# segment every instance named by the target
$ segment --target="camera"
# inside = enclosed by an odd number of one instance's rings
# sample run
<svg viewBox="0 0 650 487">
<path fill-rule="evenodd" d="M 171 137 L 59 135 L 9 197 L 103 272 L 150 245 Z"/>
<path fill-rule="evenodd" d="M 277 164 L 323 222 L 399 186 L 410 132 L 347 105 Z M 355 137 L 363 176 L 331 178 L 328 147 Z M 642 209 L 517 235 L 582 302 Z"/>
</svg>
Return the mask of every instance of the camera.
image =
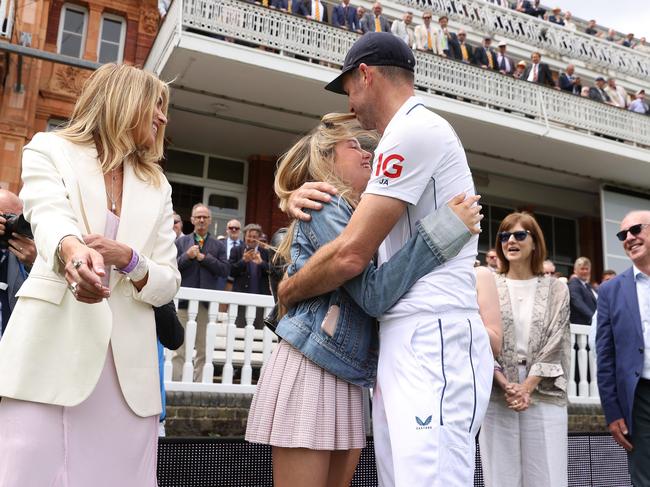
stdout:
<svg viewBox="0 0 650 487">
<path fill-rule="evenodd" d="M 7 249 L 9 246 L 9 241 L 12 237 L 14 233 L 25 236 L 33 240 L 33 236 L 30 224 L 27 222 L 22 214 L 18 215 L 11 213 L 6 214 L 0 214 L 0 216 L 6 220 L 4 224 L 5 227 L 4 234 L 0 236 L 0 249 Z"/>
</svg>

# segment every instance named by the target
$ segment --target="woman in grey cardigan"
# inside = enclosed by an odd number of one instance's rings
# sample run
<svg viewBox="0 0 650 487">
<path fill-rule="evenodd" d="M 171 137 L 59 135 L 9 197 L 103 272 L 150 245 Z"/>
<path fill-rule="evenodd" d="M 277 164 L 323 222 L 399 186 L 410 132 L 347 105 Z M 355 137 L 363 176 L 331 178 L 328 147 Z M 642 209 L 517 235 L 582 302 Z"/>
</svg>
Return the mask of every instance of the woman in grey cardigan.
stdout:
<svg viewBox="0 0 650 487">
<path fill-rule="evenodd" d="M 496 248 L 501 264 L 500 272 L 496 277 L 503 327 L 503 346 L 495 364 L 493 391 L 479 438 L 482 463 L 486 487 L 567 487 L 567 385 L 570 355 L 569 297 L 567 285 L 552 277 L 543 275 L 543 262 L 546 257 L 546 248 L 542 231 L 532 215 L 525 213 L 512 213 L 503 220 L 499 229 Z"/>
</svg>

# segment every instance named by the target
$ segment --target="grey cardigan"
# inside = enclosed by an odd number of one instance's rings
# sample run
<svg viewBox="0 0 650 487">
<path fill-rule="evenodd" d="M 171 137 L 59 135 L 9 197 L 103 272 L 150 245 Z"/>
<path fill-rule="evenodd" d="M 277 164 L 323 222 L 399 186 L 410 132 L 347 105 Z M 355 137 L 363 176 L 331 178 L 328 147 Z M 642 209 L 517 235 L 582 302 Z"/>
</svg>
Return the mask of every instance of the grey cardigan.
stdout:
<svg viewBox="0 0 650 487">
<path fill-rule="evenodd" d="M 531 396 L 532 400 L 539 400 L 563 406 L 567 404 L 567 386 L 569 378 L 570 352 L 569 294 L 567 285 L 555 278 L 539 276 L 533 306 L 533 315 L 530 327 L 526 369 L 528 374 L 543 378 Z M 516 334 L 512 306 L 505 275 L 498 273 L 495 277 L 499 296 L 504 338 L 501 353 L 497 360 L 509 382 L 520 382 L 517 367 Z M 493 389 L 493 398 L 502 394 L 496 383 Z"/>
</svg>

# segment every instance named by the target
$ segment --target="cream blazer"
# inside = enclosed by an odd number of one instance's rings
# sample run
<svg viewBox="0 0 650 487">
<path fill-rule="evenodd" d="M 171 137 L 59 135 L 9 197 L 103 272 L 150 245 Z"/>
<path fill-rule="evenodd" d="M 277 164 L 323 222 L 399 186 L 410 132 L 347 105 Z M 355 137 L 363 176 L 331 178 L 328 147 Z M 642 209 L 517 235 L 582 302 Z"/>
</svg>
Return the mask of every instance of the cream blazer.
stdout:
<svg viewBox="0 0 650 487">
<path fill-rule="evenodd" d="M 148 283 L 138 292 L 128 279 L 114 269 L 110 270 L 111 297 L 95 305 L 77 302 L 68 288 L 56 255 L 58 243 L 65 235 L 104 234 L 107 209 L 106 191 L 95 148 L 74 144 L 53 133 L 37 133 L 23 151 L 22 167 L 24 214 L 32 226 L 38 255 L 30 274 L 18 293 L 18 301 L 0 345 L 0 396 L 63 406 L 74 406 L 85 400 L 93 390 L 101 373 L 110 341 L 120 386 L 126 401 L 135 414 L 143 417 L 159 414 L 161 410 L 155 324 L 152 306 L 164 305 L 173 298 L 180 286 L 180 275 L 177 268 L 172 215 L 171 188 L 165 178 L 157 188 L 140 180 L 129 165 L 125 166 L 121 219 L 116 239 L 128 245 L 149 259 Z"/>
<path fill-rule="evenodd" d="M 421 50 L 427 50 L 428 39 L 427 32 L 426 28 L 424 24 L 421 24 L 416 26 L 414 30 L 415 44 L 415 48 Z M 438 34 L 436 29 L 433 24 L 430 24 L 430 29 L 432 40 L 432 51 L 437 54 L 440 54 L 438 47 Z"/>
</svg>

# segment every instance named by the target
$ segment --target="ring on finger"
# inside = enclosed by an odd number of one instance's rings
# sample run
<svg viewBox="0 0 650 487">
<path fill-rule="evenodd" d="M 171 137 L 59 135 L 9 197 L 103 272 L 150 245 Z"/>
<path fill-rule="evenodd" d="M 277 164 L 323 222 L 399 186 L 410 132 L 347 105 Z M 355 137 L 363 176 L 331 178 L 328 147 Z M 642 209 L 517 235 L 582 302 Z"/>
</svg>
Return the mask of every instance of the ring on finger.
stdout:
<svg viewBox="0 0 650 487">
<path fill-rule="evenodd" d="M 73 294 L 76 295 L 77 293 L 79 284 L 76 282 L 72 282 L 69 286 L 70 289 Z"/>
<path fill-rule="evenodd" d="M 79 259 L 73 259 L 72 261 L 72 265 L 74 269 L 78 269 L 83 265 L 83 261 Z"/>
</svg>

